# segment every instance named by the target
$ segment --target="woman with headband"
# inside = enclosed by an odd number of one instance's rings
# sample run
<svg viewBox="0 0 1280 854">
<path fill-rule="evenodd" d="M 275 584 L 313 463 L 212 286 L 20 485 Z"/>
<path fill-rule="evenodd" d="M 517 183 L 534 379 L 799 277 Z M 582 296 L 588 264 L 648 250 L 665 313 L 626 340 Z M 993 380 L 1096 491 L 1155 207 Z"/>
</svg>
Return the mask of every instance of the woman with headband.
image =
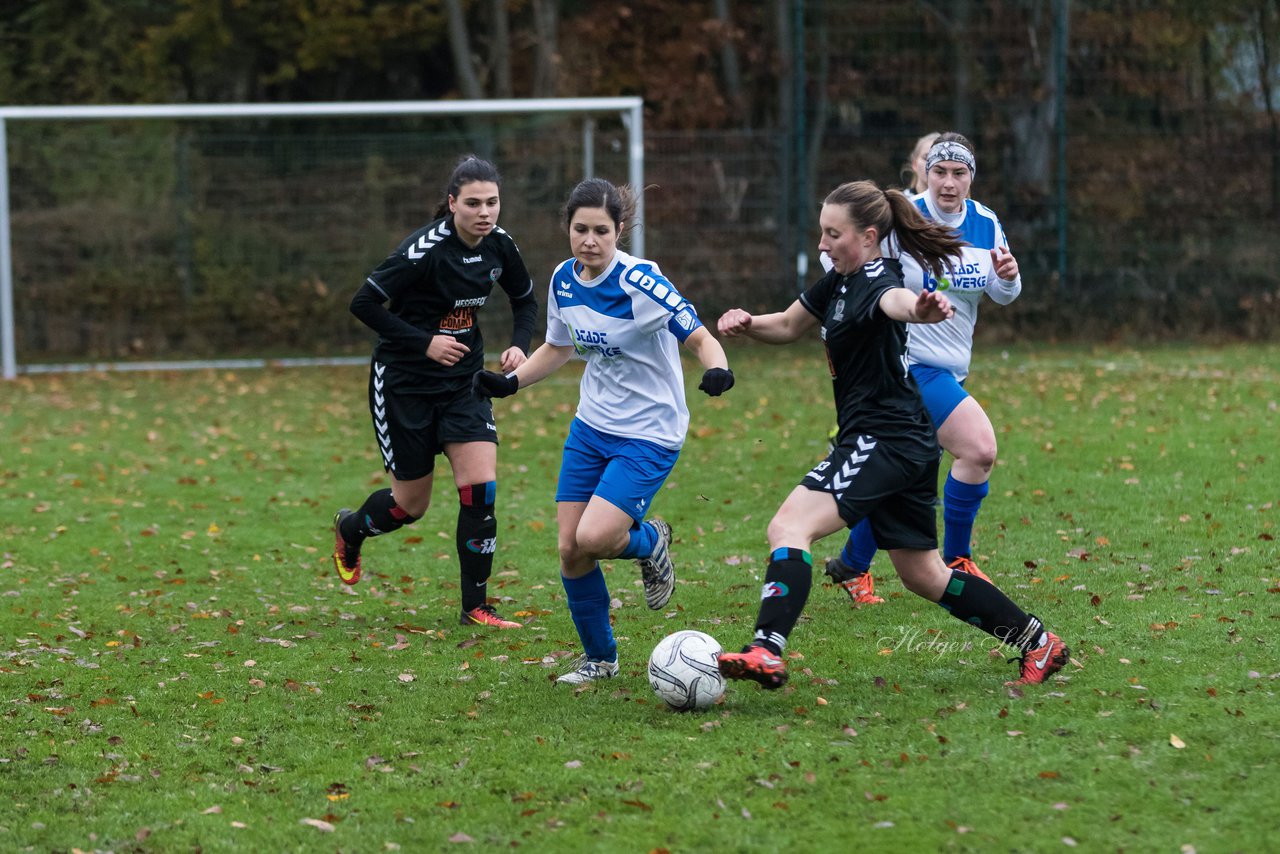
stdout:
<svg viewBox="0 0 1280 854">
<path fill-rule="evenodd" d="M 971 535 L 977 514 L 988 489 L 988 480 L 996 458 L 997 445 L 994 428 L 981 405 L 963 388 L 969 372 L 978 307 L 984 294 L 1003 306 L 1017 298 L 1022 288 L 1017 261 L 1010 251 L 999 217 L 990 209 L 968 197 L 977 169 L 972 144 L 961 134 L 950 132 L 941 134 L 926 156 L 927 190 L 912 201 L 925 217 L 953 228 L 966 243 L 961 261 L 936 277 L 893 244 L 884 253 L 902 260 L 904 285 L 916 292 L 942 291 L 955 307 L 955 316 L 941 323 L 909 326 L 908 363 L 938 433 L 940 445 L 954 457 L 943 491 L 944 533 L 942 555 L 950 568 L 986 577 L 971 559 Z M 868 570 L 878 546 L 866 521 L 853 528 L 841 555 L 826 562 L 826 573 L 850 595 L 855 605 L 880 603 Z"/>
</svg>

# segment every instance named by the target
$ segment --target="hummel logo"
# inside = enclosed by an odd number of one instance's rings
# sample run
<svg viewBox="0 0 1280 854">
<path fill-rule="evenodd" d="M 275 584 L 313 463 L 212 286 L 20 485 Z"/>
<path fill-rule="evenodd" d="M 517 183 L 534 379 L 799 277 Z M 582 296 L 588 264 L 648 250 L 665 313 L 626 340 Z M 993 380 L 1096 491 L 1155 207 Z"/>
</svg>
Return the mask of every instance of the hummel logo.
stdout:
<svg viewBox="0 0 1280 854">
<path fill-rule="evenodd" d="M 432 229 L 424 235 L 420 236 L 417 241 L 406 249 L 406 255 L 412 260 L 421 260 L 428 250 L 451 232 L 441 224 Z"/>
</svg>

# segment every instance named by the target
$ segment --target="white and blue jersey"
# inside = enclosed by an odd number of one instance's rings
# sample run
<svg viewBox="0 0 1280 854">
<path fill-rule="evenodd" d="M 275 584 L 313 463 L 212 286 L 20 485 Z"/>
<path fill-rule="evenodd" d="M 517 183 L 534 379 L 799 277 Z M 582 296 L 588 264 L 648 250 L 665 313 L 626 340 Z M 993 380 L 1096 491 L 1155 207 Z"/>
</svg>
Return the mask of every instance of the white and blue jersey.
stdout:
<svg viewBox="0 0 1280 854">
<path fill-rule="evenodd" d="M 955 214 L 941 213 L 934 206 L 928 192 L 911 199 L 924 216 L 953 228 L 969 245 L 963 248 L 959 264 L 948 258 L 950 269 L 940 280 L 934 278 L 910 255 L 900 249 L 895 234 L 881 244 L 885 256 L 901 258 L 904 284 L 915 293 L 937 290 L 943 292 L 957 309 L 951 319 L 934 324 L 909 324 L 908 360 L 912 364 L 920 364 L 947 370 L 961 383 L 967 378 L 972 354 L 972 344 L 979 304 L 984 293 L 1001 305 L 1011 303 L 1020 293 L 1022 285 L 1020 276 L 1009 283 L 998 278 L 991 257 L 991 249 L 1009 246 L 998 216 L 986 206 L 972 200 L 966 200 L 963 210 Z"/>
<path fill-rule="evenodd" d="M 690 423 L 678 346 L 702 325 L 694 308 L 652 262 L 618 251 L 606 271 L 590 281 L 580 278 L 573 257 L 561 263 L 553 274 L 549 291 L 546 342 L 555 346 L 571 346 L 587 364 L 581 382 L 577 418 L 596 430 L 616 436 L 645 440 L 672 450 L 681 449 Z"/>
</svg>

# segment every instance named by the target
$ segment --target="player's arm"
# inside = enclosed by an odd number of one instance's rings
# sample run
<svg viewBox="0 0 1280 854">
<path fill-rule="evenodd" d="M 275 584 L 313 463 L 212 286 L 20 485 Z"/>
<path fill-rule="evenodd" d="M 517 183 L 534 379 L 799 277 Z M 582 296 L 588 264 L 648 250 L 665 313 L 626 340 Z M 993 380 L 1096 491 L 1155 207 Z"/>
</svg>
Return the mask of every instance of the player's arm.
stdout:
<svg viewBox="0 0 1280 854">
<path fill-rule="evenodd" d="M 705 326 L 700 326 L 684 340 L 684 344 L 698 359 L 704 369 L 718 368 L 723 369 L 728 369 L 727 356 L 721 344 L 709 331 Z"/>
<path fill-rule="evenodd" d="M 391 298 L 379 285 L 369 278 L 357 291 L 348 308 L 354 316 L 388 342 L 403 346 L 407 349 L 425 353 L 433 337 L 393 314 L 385 305 Z"/>
<path fill-rule="evenodd" d="M 796 300 L 785 311 L 759 315 L 753 315 L 742 309 L 732 309 L 722 315 L 717 324 L 718 332 L 725 337 L 745 336 L 768 344 L 785 344 L 796 340 L 802 335 L 818 325 L 819 319 Z"/>
<path fill-rule="evenodd" d="M 1015 258 L 1006 245 L 1001 244 L 990 250 L 991 260 L 991 269 L 985 289 L 989 297 L 998 304 L 1005 305 L 1010 303 L 1019 296 L 1022 286 L 1019 267 Z"/>
<path fill-rule="evenodd" d="M 519 368 L 512 372 L 518 378 L 520 387 L 526 387 L 545 378 L 568 362 L 574 356 L 574 348 L 570 345 L 556 345 L 549 343 L 542 343 Z"/>
<path fill-rule="evenodd" d="M 684 340 L 684 344 L 698 359 L 705 371 L 698 388 L 711 396 L 718 396 L 733 387 L 735 381 L 733 373 L 728 367 L 727 357 L 721 344 L 709 331 L 705 326 L 700 326 Z"/>
<path fill-rule="evenodd" d="M 948 319 L 954 315 L 955 309 L 946 296 L 937 291 L 925 291 L 917 295 L 905 287 L 898 286 L 886 289 L 878 304 L 881 311 L 891 319 L 909 323 L 936 323 Z"/>
<path fill-rule="evenodd" d="M 514 394 L 521 388 L 531 385 L 543 379 L 565 364 L 575 354 L 572 345 L 561 346 L 548 343 L 544 343 L 538 348 L 517 368 L 507 373 L 483 370 L 473 375 L 472 386 L 473 394 L 479 397 L 501 398 Z"/>
<path fill-rule="evenodd" d="M 392 313 L 385 305 L 406 290 L 432 275 L 398 251 L 393 253 L 367 277 L 365 282 L 352 299 L 349 311 L 388 342 L 421 353 L 436 362 L 448 366 L 456 365 L 470 350 L 451 335 L 433 334 L 416 327 Z"/>
</svg>

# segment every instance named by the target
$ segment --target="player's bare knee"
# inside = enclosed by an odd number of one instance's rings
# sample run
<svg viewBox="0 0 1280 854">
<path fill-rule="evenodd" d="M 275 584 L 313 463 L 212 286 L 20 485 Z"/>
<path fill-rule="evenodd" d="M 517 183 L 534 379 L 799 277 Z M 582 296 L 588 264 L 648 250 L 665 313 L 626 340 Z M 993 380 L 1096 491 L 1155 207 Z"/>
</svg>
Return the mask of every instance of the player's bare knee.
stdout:
<svg viewBox="0 0 1280 854">
<path fill-rule="evenodd" d="M 975 456 L 974 463 L 982 468 L 984 471 L 989 472 L 994 466 L 997 456 L 997 446 L 994 440 L 988 444 L 984 444 L 979 447 Z"/>
<path fill-rule="evenodd" d="M 616 542 L 616 537 L 613 532 L 598 530 L 584 530 L 580 528 L 577 533 L 575 546 L 572 555 L 575 559 L 588 558 L 594 560 L 616 556 L 613 546 Z M 562 560 L 565 554 L 562 550 Z"/>
<path fill-rule="evenodd" d="M 771 549 L 794 544 L 804 539 L 803 535 L 798 530 L 779 514 L 774 517 L 767 526 L 766 536 Z"/>
</svg>

